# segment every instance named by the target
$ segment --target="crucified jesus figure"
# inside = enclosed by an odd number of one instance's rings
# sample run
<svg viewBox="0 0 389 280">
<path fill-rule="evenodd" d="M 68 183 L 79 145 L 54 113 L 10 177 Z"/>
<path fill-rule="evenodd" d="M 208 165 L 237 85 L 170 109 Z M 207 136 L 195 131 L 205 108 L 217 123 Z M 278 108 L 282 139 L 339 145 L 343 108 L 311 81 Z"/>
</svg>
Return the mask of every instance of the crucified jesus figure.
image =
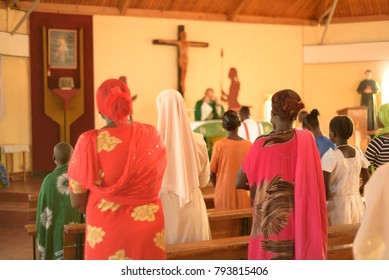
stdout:
<svg viewBox="0 0 389 280">
<path fill-rule="evenodd" d="M 200 42 L 192 42 L 186 40 L 186 33 L 183 26 L 179 26 L 179 30 L 178 34 L 179 40 L 173 40 L 157 39 L 153 40 L 153 44 L 158 44 L 173 45 L 177 46 L 178 50 L 178 65 L 179 87 L 178 91 L 183 95 L 185 91 L 185 83 L 188 65 L 188 53 L 189 47 L 208 47 L 208 43 Z"/>
</svg>

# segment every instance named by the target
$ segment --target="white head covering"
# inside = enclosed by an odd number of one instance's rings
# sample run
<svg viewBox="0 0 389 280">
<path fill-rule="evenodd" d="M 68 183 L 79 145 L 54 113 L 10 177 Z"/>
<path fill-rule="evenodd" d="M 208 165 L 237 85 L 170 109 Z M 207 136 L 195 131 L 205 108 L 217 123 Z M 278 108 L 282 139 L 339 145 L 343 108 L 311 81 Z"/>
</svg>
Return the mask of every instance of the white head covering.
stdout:
<svg viewBox="0 0 389 280">
<path fill-rule="evenodd" d="M 186 105 L 180 93 L 172 89 L 168 89 L 161 92 L 157 97 L 158 119 L 158 129 L 166 146 L 167 154 L 167 165 L 161 188 L 164 188 L 180 197 L 180 206 L 183 206 L 191 201 L 191 194 L 194 189 L 199 187 L 199 174 L 201 170 L 201 165 L 197 148 L 197 144 L 190 126 Z"/>
<path fill-rule="evenodd" d="M 389 190 L 388 186 L 389 178 L 389 162 L 384 165 L 379 167 L 366 184 L 365 187 L 365 196 L 366 210 L 362 219 L 361 224 L 353 244 L 354 259 L 361 260 L 361 259 L 368 260 L 389 260 Z"/>
</svg>

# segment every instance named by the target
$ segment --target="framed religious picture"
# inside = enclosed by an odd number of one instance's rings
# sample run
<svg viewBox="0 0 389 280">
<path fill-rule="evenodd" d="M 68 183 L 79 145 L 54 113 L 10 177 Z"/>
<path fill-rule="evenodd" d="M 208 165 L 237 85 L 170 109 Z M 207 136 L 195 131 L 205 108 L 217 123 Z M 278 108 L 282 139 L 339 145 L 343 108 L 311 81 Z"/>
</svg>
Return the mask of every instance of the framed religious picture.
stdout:
<svg viewBox="0 0 389 280">
<path fill-rule="evenodd" d="M 77 30 L 53 29 L 48 29 L 48 51 L 49 53 L 48 58 L 48 62 L 51 69 L 58 68 L 77 69 Z"/>
</svg>

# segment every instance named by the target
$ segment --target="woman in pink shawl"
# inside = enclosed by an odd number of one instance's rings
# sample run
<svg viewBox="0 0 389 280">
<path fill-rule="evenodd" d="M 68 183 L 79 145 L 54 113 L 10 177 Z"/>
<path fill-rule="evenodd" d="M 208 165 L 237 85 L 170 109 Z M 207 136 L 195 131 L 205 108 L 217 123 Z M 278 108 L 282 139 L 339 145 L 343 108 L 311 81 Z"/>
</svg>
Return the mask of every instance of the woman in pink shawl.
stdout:
<svg viewBox="0 0 389 280">
<path fill-rule="evenodd" d="M 293 129 L 293 124 L 299 112 L 304 106 L 298 94 L 292 90 L 286 89 L 275 93 L 272 98 L 272 117 L 271 121 L 274 129 L 272 133 L 262 136 L 253 144 L 244 161 L 237 179 L 237 188 L 249 189 L 251 194 L 251 204 L 253 212 L 253 222 L 249 245 L 248 259 L 325 259 L 327 250 L 327 224 L 325 190 L 319 155 L 313 136 L 308 130 L 301 130 Z"/>
<path fill-rule="evenodd" d="M 130 91 L 124 83 L 116 79 L 109 79 L 102 83 L 96 94 L 97 107 L 99 112 L 106 121 L 107 125 L 101 129 L 87 131 L 80 136 L 76 145 L 68 170 L 72 206 L 87 214 L 86 216 L 85 259 L 166 259 L 164 231 L 164 218 L 162 206 L 158 196 L 160 189 L 166 165 L 166 150 L 161 137 L 155 127 L 129 120 L 132 112 L 132 104 Z"/>
</svg>

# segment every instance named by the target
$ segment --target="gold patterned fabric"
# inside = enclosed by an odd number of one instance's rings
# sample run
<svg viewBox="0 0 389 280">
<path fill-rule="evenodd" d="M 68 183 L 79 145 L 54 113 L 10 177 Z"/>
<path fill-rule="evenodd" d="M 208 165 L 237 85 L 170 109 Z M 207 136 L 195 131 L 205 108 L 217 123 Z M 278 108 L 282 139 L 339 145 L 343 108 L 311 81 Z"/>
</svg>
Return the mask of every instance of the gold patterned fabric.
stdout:
<svg viewBox="0 0 389 280">
<path fill-rule="evenodd" d="M 164 145 L 159 134 L 154 127 L 134 122 L 129 127 L 97 130 L 84 133 L 78 140 L 69 169 L 70 185 L 69 189 L 75 194 L 80 194 L 89 191 L 88 202 L 86 212 L 86 226 L 85 259 L 108 259 L 112 260 L 127 259 L 166 259 L 164 231 L 164 219 L 161 202 L 158 196 L 166 163 L 166 153 Z"/>
</svg>

